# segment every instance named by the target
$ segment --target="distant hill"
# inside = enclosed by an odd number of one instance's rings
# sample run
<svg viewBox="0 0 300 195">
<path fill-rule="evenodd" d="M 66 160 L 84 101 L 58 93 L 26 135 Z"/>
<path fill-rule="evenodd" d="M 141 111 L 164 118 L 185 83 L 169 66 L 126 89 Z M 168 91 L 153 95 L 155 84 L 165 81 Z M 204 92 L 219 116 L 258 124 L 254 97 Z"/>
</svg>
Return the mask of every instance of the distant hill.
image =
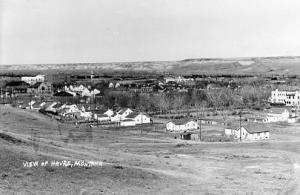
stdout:
<svg viewBox="0 0 300 195">
<path fill-rule="evenodd" d="M 35 71 L 79 71 L 83 70 L 116 71 L 123 71 L 127 70 L 155 72 L 163 72 L 184 74 L 199 73 L 207 73 L 211 74 L 218 73 L 230 74 L 234 73 L 239 74 L 285 74 L 300 75 L 300 57 L 263 57 L 241 58 L 210 58 L 188 59 L 177 61 L 158 61 L 136 62 L 99 63 L 85 63 L 63 64 L 50 64 L 16 65 L 4 65 L 0 66 L 0 72 L 26 71 L 30 70 Z"/>
</svg>

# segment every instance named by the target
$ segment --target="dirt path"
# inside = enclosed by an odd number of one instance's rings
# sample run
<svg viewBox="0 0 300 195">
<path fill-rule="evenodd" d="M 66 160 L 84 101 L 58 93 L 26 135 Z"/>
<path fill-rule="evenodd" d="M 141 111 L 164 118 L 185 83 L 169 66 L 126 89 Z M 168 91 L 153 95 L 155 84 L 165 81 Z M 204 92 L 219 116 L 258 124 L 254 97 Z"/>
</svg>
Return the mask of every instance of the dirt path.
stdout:
<svg viewBox="0 0 300 195">
<path fill-rule="evenodd" d="M 292 181 L 290 181 L 282 191 L 280 194 L 281 195 L 287 195 L 285 194 L 292 195 L 299 195 L 300 193 L 300 155 L 297 153 L 290 153 L 289 156 L 289 160 L 290 158 L 292 165 L 293 163 L 293 174 Z"/>
</svg>

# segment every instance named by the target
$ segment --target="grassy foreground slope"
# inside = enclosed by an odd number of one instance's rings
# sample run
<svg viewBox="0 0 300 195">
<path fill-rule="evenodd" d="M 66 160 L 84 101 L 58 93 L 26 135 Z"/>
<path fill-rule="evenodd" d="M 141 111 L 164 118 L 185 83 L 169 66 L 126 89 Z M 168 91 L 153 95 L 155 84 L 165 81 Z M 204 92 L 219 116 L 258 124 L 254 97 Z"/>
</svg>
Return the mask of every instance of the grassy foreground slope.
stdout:
<svg viewBox="0 0 300 195">
<path fill-rule="evenodd" d="M 96 128 L 90 129 L 83 126 L 79 128 L 69 125 L 59 124 L 55 121 L 36 112 L 16 109 L 9 106 L 0 106 L 0 194 L 7 194 L 17 193 L 22 194 L 114 194 L 299 194 L 300 168 L 300 138 L 299 125 L 285 127 L 277 126 L 272 132 L 272 140 L 266 142 L 242 143 L 199 143 L 187 142 L 173 139 L 159 131 L 144 131 L 142 135 L 139 130 L 129 129 Z M 29 168 L 23 167 L 23 161 L 38 161 L 53 160 L 99 160 L 104 162 L 103 166 L 90 168 L 78 167 L 39 167 Z"/>
</svg>

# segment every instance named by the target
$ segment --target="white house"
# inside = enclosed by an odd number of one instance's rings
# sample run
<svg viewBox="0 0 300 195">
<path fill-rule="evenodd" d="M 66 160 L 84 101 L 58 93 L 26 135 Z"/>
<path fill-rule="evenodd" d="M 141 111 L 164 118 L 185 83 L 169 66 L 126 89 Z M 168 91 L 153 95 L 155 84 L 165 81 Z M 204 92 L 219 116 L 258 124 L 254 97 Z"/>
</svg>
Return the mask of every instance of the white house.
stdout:
<svg viewBox="0 0 300 195">
<path fill-rule="evenodd" d="M 295 91 L 297 90 L 291 91 L 279 91 L 277 88 L 276 90 L 271 92 L 270 102 L 274 104 L 283 104 L 287 106 L 299 106 L 300 104 L 300 91 Z"/>
<path fill-rule="evenodd" d="M 187 120 L 189 121 L 179 122 L 172 122 L 172 121 L 167 123 L 166 125 L 166 129 L 169 131 L 180 131 L 193 130 L 198 129 L 198 123 L 196 121 L 192 120 Z"/>
<path fill-rule="evenodd" d="M 120 83 L 117 82 L 115 85 L 115 89 L 116 88 L 120 87 Z"/>
<path fill-rule="evenodd" d="M 121 120 L 121 115 L 117 113 L 116 113 L 110 117 L 112 122 L 120 122 Z"/>
<path fill-rule="evenodd" d="M 253 141 L 254 140 L 258 140 L 269 139 L 270 137 L 270 130 L 265 125 L 261 124 L 247 124 L 249 125 L 238 127 L 240 126 L 234 126 L 225 128 L 225 135 L 228 136 L 232 136 L 236 139 L 247 140 Z"/>
<path fill-rule="evenodd" d="M 31 104 L 31 108 L 29 108 L 35 110 L 39 110 L 43 107 L 41 106 L 44 106 L 45 102 L 33 102 L 35 103 Z"/>
<path fill-rule="evenodd" d="M 110 117 L 114 115 L 114 113 L 112 109 L 109 109 L 102 114 L 104 114 Z"/>
<path fill-rule="evenodd" d="M 73 95 L 73 96 L 77 96 L 75 95 L 78 94 L 83 97 L 86 96 L 90 97 L 91 95 L 91 93 L 89 89 L 83 85 L 82 84 L 78 86 L 74 86 L 70 85 L 69 87 L 67 86 L 64 87 L 64 90 L 69 93 Z"/>
<path fill-rule="evenodd" d="M 133 112 L 130 108 L 123 108 L 121 109 L 116 112 L 118 117 L 119 117 L 119 120 L 125 120 L 126 117 Z"/>
<path fill-rule="evenodd" d="M 97 89 L 90 90 L 86 88 L 81 92 L 81 96 L 84 97 L 93 97 L 97 95 L 98 94 L 100 94 L 100 91 Z"/>
<path fill-rule="evenodd" d="M 126 119 L 130 119 L 134 120 L 136 124 L 147 124 L 151 123 L 151 118 L 148 116 L 140 112 L 141 113 L 135 112 L 130 113 L 127 117 L 126 115 Z"/>
<path fill-rule="evenodd" d="M 67 90 L 80 93 L 84 90 L 87 89 L 84 85 L 80 84 L 82 85 L 76 86 L 74 86 L 70 85 L 69 88 L 65 88 L 66 90 L 67 92 Z"/>
<path fill-rule="evenodd" d="M 63 106 L 62 104 L 60 111 L 60 115 L 64 116 L 72 114 L 75 116 L 74 114 L 79 113 L 81 113 L 81 111 L 77 106 L 76 104 L 66 105 L 65 103 Z"/>
<path fill-rule="evenodd" d="M 264 121 L 265 123 L 280 122 L 288 121 L 288 119 L 290 115 L 289 111 L 285 108 L 272 108 L 267 112 L 266 117 Z"/>
<path fill-rule="evenodd" d="M 110 117 L 108 115 L 104 114 L 94 114 L 94 119 L 100 121 L 101 122 L 106 121 L 110 121 Z"/>
<path fill-rule="evenodd" d="M 57 104 L 56 102 L 56 104 L 52 106 L 51 111 L 56 113 L 62 108 L 60 107 L 64 104 L 62 104 L 58 102 Z"/>
<path fill-rule="evenodd" d="M 53 110 L 53 106 L 57 103 L 55 102 L 44 102 L 46 103 L 42 106 L 42 110 L 43 109 L 46 111 L 52 111 Z"/>
<path fill-rule="evenodd" d="M 114 83 L 110 82 L 108 87 L 110 88 L 114 88 Z"/>
<path fill-rule="evenodd" d="M 45 80 L 45 75 L 38 75 L 36 76 L 32 76 L 34 77 L 30 76 L 29 77 L 27 76 L 21 77 L 21 81 L 23 81 L 31 85 L 32 85 L 38 82 L 44 82 Z"/>
<path fill-rule="evenodd" d="M 91 119 L 93 115 L 92 112 L 82 112 L 81 110 L 80 114 L 80 118 L 81 117 L 85 119 Z"/>
</svg>

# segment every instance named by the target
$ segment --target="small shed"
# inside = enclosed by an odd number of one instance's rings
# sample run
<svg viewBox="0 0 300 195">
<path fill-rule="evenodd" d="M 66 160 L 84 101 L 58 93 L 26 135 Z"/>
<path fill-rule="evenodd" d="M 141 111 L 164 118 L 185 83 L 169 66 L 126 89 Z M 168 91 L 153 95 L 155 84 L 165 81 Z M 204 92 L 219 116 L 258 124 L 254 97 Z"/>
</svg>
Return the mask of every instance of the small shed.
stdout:
<svg viewBox="0 0 300 195">
<path fill-rule="evenodd" d="M 199 134 L 194 132 L 188 132 L 184 131 L 186 132 L 180 133 L 180 139 L 185 140 L 195 140 L 193 141 L 199 140 Z"/>
</svg>

